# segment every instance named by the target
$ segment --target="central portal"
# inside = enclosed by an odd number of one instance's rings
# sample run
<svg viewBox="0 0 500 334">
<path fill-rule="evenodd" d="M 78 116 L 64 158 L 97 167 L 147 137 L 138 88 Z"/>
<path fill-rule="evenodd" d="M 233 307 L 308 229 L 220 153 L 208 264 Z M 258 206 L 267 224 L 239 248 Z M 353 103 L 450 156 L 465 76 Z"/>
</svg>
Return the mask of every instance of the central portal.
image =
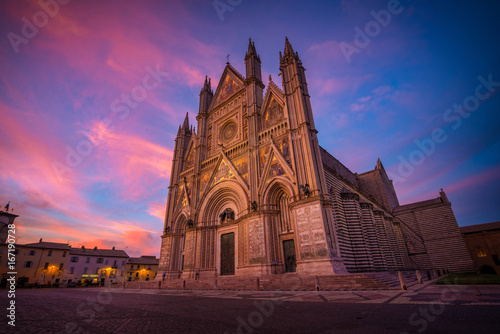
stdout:
<svg viewBox="0 0 500 334">
<path fill-rule="evenodd" d="M 229 233 L 221 235 L 221 275 L 235 275 L 235 233 Z"/>
</svg>

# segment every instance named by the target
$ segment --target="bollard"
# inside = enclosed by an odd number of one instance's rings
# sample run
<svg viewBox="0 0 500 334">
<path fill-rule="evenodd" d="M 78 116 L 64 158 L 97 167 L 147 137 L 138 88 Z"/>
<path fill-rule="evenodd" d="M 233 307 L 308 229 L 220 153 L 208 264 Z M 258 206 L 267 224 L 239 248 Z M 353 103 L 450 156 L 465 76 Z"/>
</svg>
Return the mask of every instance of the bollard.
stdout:
<svg viewBox="0 0 500 334">
<path fill-rule="evenodd" d="M 426 272 L 428 280 L 431 280 L 432 278 L 431 273 L 428 269 Z"/>
<path fill-rule="evenodd" d="M 256 290 L 259 291 L 260 291 L 260 280 L 258 276 L 256 279 Z"/>
<path fill-rule="evenodd" d="M 186 288 L 186 280 L 184 280 L 183 283 L 183 290 L 187 289 Z"/>
<path fill-rule="evenodd" d="M 320 291 L 321 290 L 320 288 L 320 284 L 319 277 L 320 276 L 316 275 L 316 291 Z"/>
<path fill-rule="evenodd" d="M 403 275 L 401 271 L 399 271 L 398 274 L 401 286 L 402 291 L 403 290 L 407 290 L 407 289 L 404 279 Z"/>
<path fill-rule="evenodd" d="M 420 271 L 418 270 L 416 270 L 416 274 L 417 278 L 419 284 L 423 284 L 422 279 L 420 273 Z"/>
</svg>

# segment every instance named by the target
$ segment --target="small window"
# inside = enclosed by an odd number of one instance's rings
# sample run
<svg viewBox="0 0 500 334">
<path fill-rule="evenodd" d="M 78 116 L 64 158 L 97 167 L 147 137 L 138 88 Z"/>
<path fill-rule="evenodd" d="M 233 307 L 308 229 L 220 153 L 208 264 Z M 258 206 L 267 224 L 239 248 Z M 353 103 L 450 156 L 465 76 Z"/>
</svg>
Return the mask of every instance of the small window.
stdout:
<svg viewBox="0 0 500 334">
<path fill-rule="evenodd" d="M 83 274 L 87 274 L 88 270 L 88 267 L 84 267 Z"/>
<path fill-rule="evenodd" d="M 96 263 L 103 263 L 103 258 L 97 258 L 96 261 Z"/>
<path fill-rule="evenodd" d="M 87 256 L 85 264 L 86 263 L 90 263 L 90 257 L 88 257 Z"/>
<path fill-rule="evenodd" d="M 137 265 L 137 269 L 140 269 L 140 265 Z"/>
<path fill-rule="evenodd" d="M 139 273 L 136 273 L 136 277 L 139 277 Z"/>
<path fill-rule="evenodd" d="M 66 257 L 67 252 L 65 251 L 64 250 L 62 257 Z"/>
<path fill-rule="evenodd" d="M 77 263 L 79 258 L 77 257 L 71 257 L 70 262 L 72 262 Z"/>
<path fill-rule="evenodd" d="M 33 264 L 33 262 L 31 261 L 26 261 L 24 265 L 24 267 L 29 268 L 31 268 Z"/>
<path fill-rule="evenodd" d="M 48 255 L 49 257 L 52 256 L 52 250 L 49 250 L 48 253 L 47 257 Z"/>
<path fill-rule="evenodd" d="M 106 265 L 108 265 L 108 259 L 106 259 L 105 262 Z"/>
<path fill-rule="evenodd" d="M 151 265 L 148 265 L 147 269 L 150 270 L 151 270 Z"/>
<path fill-rule="evenodd" d="M 114 262 L 113 267 L 117 267 L 117 260 L 114 260 Z"/>
<path fill-rule="evenodd" d="M 36 252 L 34 251 L 36 250 L 30 250 L 29 253 L 30 256 L 34 256 Z"/>
<path fill-rule="evenodd" d="M 64 266 L 64 264 L 62 263 L 60 263 L 59 270 L 63 270 Z"/>
<path fill-rule="evenodd" d="M 44 268 L 44 269 L 48 269 L 49 263 L 45 263 Z"/>
<path fill-rule="evenodd" d="M 71 267 L 70 270 L 70 274 L 74 274 L 74 271 L 75 267 Z"/>
<path fill-rule="evenodd" d="M 122 266 L 126 265 L 125 264 L 125 260 L 122 261 Z"/>
</svg>

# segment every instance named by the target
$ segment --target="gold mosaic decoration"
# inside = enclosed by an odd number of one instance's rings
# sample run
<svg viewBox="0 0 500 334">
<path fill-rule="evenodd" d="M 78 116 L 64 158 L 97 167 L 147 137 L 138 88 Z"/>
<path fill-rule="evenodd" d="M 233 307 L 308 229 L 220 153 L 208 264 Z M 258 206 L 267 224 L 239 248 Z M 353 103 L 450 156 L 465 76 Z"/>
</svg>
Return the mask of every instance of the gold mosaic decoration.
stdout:
<svg viewBox="0 0 500 334">
<path fill-rule="evenodd" d="M 263 127 L 264 129 L 270 127 L 283 121 L 285 117 L 283 109 L 279 103 L 273 98 L 272 98 L 263 116 Z"/>
<path fill-rule="evenodd" d="M 230 168 L 226 163 L 224 160 L 221 163 L 217 172 L 214 179 L 214 184 L 216 184 L 225 180 L 231 179 L 235 178 L 234 174 Z"/>
<path fill-rule="evenodd" d="M 246 157 L 243 157 L 234 161 L 233 164 L 240 175 L 247 184 L 248 184 L 248 157 L 244 156 Z"/>
</svg>

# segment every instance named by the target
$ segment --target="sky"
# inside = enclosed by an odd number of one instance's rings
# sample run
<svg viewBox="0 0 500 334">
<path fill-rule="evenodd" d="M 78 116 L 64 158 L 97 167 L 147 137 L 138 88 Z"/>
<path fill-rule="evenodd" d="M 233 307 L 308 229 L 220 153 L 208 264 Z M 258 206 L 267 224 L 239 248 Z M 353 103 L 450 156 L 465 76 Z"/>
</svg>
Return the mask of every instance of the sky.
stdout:
<svg viewBox="0 0 500 334">
<path fill-rule="evenodd" d="M 445 189 L 460 226 L 500 221 L 500 61 L 500 3 L 496 1 L 324 1 L 253 1 L 243 0 L 171 1 L 149 0 L 142 1 L 12 0 L 0 2 L 0 204 L 15 208 L 18 243 L 38 242 L 39 238 L 78 246 L 125 249 L 130 256 L 159 255 L 174 140 L 180 123 L 188 112 L 191 124 L 196 124 L 199 93 L 207 74 L 215 88 L 227 62 L 244 74 L 244 56 L 251 37 L 262 60 L 263 81 L 267 86 L 269 74 L 279 84 L 279 51 L 283 52 L 286 35 L 304 64 L 320 144 L 353 172 L 362 173 L 373 169 L 379 157 L 393 182 L 401 204 L 439 197 L 440 188 Z"/>
</svg>

